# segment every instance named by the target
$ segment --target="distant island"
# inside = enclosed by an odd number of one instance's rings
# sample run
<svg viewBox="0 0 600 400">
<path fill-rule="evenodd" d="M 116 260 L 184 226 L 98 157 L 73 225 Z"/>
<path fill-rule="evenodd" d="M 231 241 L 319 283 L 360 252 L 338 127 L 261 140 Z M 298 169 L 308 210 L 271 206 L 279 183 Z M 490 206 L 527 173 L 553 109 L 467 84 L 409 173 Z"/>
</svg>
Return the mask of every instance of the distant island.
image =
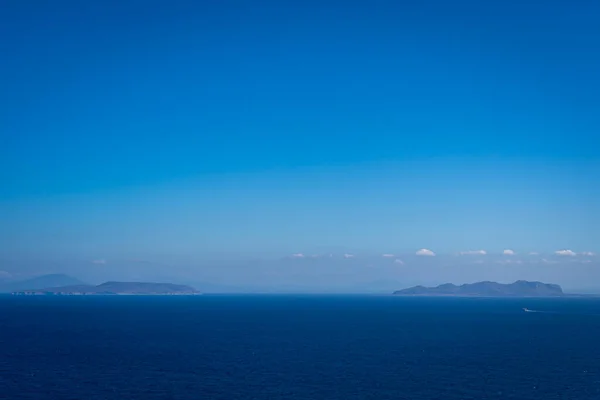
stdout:
<svg viewBox="0 0 600 400">
<path fill-rule="evenodd" d="M 456 285 L 449 283 L 443 284 L 436 287 L 431 287 L 417 286 L 397 291 L 393 293 L 394 295 L 409 296 L 449 296 L 472 297 L 556 297 L 565 295 L 561 287 L 555 284 L 548 284 L 535 281 L 533 282 L 520 280 L 510 284 L 504 284 L 488 281 L 474 283 L 470 284 Z"/>
<path fill-rule="evenodd" d="M 72 286 L 87 285 L 86 283 L 65 274 L 47 274 L 23 280 L 17 280 L 0 282 L 0 293 L 10 293 L 18 291 L 60 287 L 67 286 Z"/>
<path fill-rule="evenodd" d="M 165 283 L 131 282 L 118 282 L 113 281 L 106 282 L 96 286 L 90 285 L 76 285 L 64 286 L 41 289 L 20 290 L 12 292 L 13 295 L 195 295 L 200 294 L 197 290 L 190 286 Z"/>
</svg>

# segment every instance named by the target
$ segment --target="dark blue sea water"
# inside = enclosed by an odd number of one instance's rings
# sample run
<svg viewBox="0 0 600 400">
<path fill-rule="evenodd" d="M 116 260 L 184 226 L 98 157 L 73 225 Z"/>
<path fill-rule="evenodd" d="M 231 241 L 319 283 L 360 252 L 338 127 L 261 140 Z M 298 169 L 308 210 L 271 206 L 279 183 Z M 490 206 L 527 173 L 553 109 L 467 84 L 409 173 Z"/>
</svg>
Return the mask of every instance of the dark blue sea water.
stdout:
<svg viewBox="0 0 600 400">
<path fill-rule="evenodd" d="M 600 300 L 584 299 L 539 300 L 441 299 L 353 296 L 209 296 L 187 297 L 0 297 L 0 399 L 346 399 L 541 399 L 600 400 Z M 525 313 L 521 307 L 547 312 Z"/>
</svg>

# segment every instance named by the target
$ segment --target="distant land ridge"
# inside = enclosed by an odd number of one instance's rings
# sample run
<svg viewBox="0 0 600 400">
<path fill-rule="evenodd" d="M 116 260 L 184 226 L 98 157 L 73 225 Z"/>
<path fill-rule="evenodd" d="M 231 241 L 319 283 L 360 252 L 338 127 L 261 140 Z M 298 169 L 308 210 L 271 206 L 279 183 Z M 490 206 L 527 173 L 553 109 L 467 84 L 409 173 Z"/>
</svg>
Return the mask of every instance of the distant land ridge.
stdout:
<svg viewBox="0 0 600 400">
<path fill-rule="evenodd" d="M 109 281 L 96 286 L 90 285 L 76 285 L 64 286 L 41 289 L 22 290 L 13 292 L 14 295 L 190 295 L 201 294 L 191 286 L 165 283 L 133 282 L 123 282 Z"/>
<path fill-rule="evenodd" d="M 443 284 L 436 287 L 431 287 L 417 286 L 396 291 L 392 294 L 407 296 L 456 296 L 495 297 L 549 297 L 564 296 L 562 288 L 558 285 L 554 284 L 550 284 L 534 281 L 520 280 L 510 284 L 504 284 L 488 281 L 478 282 L 469 284 L 457 285 L 449 283 Z"/>
<path fill-rule="evenodd" d="M 8 293 L 25 290 L 34 290 L 52 287 L 57 287 L 81 285 L 87 285 L 87 284 L 73 277 L 63 274 L 47 274 L 23 280 L 16 280 L 0 283 L 0 293 Z"/>
</svg>

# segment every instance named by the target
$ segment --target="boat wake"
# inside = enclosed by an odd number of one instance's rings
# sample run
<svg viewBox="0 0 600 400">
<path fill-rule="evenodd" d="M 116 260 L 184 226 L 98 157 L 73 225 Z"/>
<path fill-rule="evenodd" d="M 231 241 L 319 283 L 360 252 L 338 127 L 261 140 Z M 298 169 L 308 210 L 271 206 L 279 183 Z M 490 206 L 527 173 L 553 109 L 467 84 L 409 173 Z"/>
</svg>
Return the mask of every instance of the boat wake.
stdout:
<svg viewBox="0 0 600 400">
<path fill-rule="evenodd" d="M 523 311 L 529 313 L 533 313 L 554 314 L 574 315 L 587 316 L 591 316 L 600 317 L 600 314 L 596 313 L 574 313 L 564 312 L 552 311 L 534 310 L 526 308 L 522 308 Z"/>
<path fill-rule="evenodd" d="M 526 308 L 523 308 L 524 313 L 525 312 L 532 313 L 536 313 L 553 314 L 561 314 L 560 312 L 552 311 L 534 310 Z"/>
</svg>

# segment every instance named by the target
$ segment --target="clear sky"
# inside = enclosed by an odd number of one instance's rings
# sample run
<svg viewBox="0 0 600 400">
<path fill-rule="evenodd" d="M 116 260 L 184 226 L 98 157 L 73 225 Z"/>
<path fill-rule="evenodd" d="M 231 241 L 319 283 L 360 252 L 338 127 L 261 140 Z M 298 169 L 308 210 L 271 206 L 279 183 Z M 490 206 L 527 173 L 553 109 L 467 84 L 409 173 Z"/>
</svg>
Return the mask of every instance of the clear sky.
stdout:
<svg viewBox="0 0 600 400">
<path fill-rule="evenodd" d="M 295 253 L 375 254 L 388 253 L 411 255 L 423 247 L 441 255 L 482 249 L 491 254 L 510 249 L 518 253 L 600 252 L 600 4 L 596 1 L 294 1 L 35 1 L 3 0 L 0 15 L 0 266 L 5 275 L 64 271 L 93 279 L 108 279 L 126 271 L 138 279 L 178 276 L 182 279 L 217 279 L 236 282 L 265 281 L 266 262 Z M 439 271 L 405 273 L 401 281 L 432 281 Z M 582 285 L 600 273 L 590 269 L 572 283 Z M 317 268 L 323 278 L 338 265 L 332 261 Z M 292 267 L 276 272 L 292 283 L 296 273 Z M 460 280 L 468 275 L 448 267 L 448 279 Z M 371 277 L 367 268 L 353 276 L 358 284 Z M 521 265 L 511 277 L 536 276 Z M 489 276 L 472 269 L 468 279 Z M 226 264 L 237 272 L 223 272 Z"/>
</svg>

